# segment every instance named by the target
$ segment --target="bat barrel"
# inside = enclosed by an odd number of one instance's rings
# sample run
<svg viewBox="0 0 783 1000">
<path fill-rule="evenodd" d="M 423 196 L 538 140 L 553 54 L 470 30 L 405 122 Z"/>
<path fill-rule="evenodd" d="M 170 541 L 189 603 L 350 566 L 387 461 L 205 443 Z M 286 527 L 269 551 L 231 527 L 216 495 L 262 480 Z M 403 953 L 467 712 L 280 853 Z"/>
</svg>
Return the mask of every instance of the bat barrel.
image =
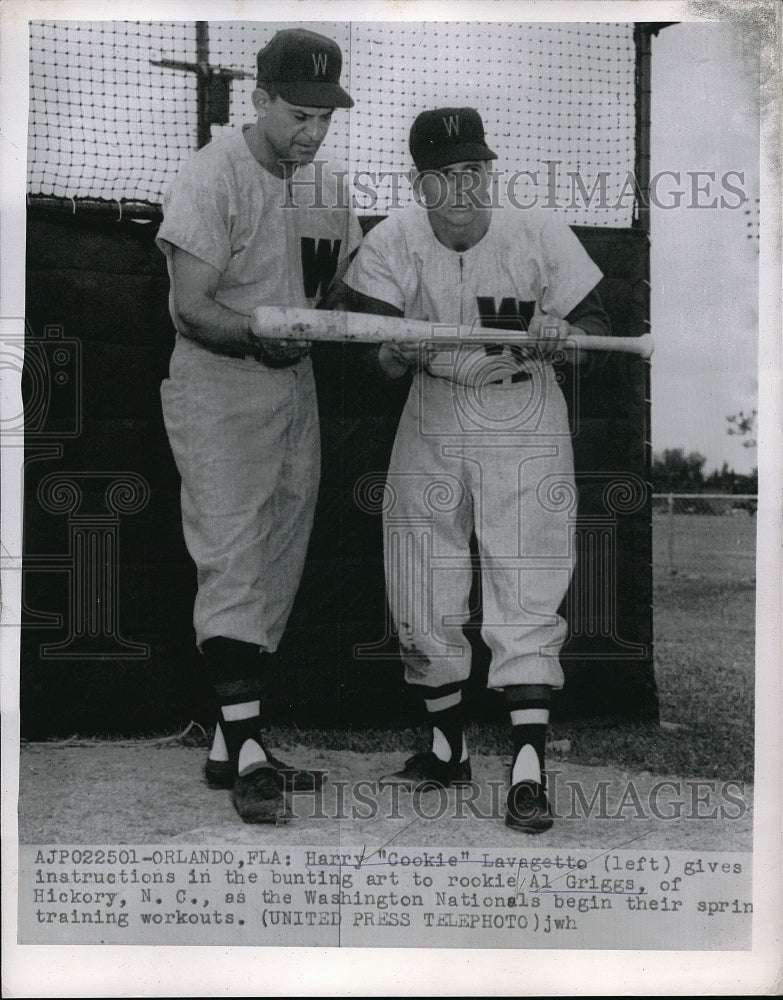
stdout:
<svg viewBox="0 0 783 1000">
<path fill-rule="evenodd" d="M 430 323 L 425 321 L 360 313 L 285 307 L 263 306 L 255 309 L 251 315 L 251 329 L 255 336 L 268 338 L 319 341 L 378 343 L 389 342 L 407 342 L 470 343 L 478 345 L 485 343 L 525 343 L 526 335 L 482 326 L 464 326 Z M 635 354 L 648 359 L 653 353 L 653 338 L 651 334 L 644 334 L 638 337 L 595 337 L 575 334 L 567 339 L 568 343 L 581 349 Z"/>
</svg>

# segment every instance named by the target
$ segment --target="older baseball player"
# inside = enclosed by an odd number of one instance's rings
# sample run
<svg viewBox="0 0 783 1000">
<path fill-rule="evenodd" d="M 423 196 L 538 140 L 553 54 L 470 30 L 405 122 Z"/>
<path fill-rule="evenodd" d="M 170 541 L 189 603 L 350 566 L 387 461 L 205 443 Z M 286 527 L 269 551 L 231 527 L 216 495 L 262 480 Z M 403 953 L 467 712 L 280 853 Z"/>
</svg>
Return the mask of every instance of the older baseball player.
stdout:
<svg viewBox="0 0 783 1000">
<path fill-rule="evenodd" d="M 194 611 L 196 637 L 219 708 L 219 721 L 205 770 L 209 784 L 232 789 L 235 808 L 245 822 L 275 822 L 287 815 L 288 768 L 265 748 L 261 725 L 261 672 L 280 642 L 299 584 L 313 518 L 320 471 L 320 441 L 315 389 L 307 344 L 258 338 L 251 331 L 249 315 L 257 305 L 315 306 L 362 237 L 336 165 L 313 161 L 328 131 L 333 111 L 354 104 L 340 84 L 342 54 L 333 40 L 304 29 L 280 30 L 257 56 L 257 87 L 251 95 L 257 120 L 201 149 L 183 166 L 168 195 L 157 240 L 166 257 L 171 282 L 170 309 L 177 337 L 162 398 L 166 428 L 182 481 L 182 512 L 185 541 L 197 568 L 198 588 Z M 315 775 L 296 771 L 293 788 L 313 789 Z"/>
<path fill-rule="evenodd" d="M 470 536 L 475 533 L 481 563 L 483 634 L 492 654 L 487 685 L 505 693 L 513 735 L 513 757 L 506 807 L 507 826 L 534 834 L 553 824 L 543 774 L 551 692 L 564 684 L 558 655 L 567 630 L 558 610 L 572 574 L 573 550 L 567 512 L 557 502 L 558 491 L 573 486 L 572 451 L 566 405 L 549 358 L 573 330 L 606 335 L 609 323 L 594 288 L 602 275 L 569 228 L 549 211 L 490 208 L 488 162 L 497 158 L 487 144 L 481 118 L 473 108 L 449 107 L 420 113 L 409 132 L 419 204 L 391 214 L 369 233 L 344 278 L 353 294 L 351 309 L 432 321 L 433 341 L 423 353 L 417 345 L 382 345 L 378 358 L 389 375 L 397 377 L 414 368 L 411 390 L 399 424 L 388 474 L 384 518 L 385 561 L 389 602 L 400 641 L 406 681 L 422 695 L 431 729 L 431 748 L 410 758 L 402 770 L 382 778 L 383 783 L 452 785 L 469 781 L 472 774 L 462 721 L 462 689 L 471 669 L 470 651 L 462 627 L 468 621 L 471 578 Z M 450 323 L 525 330 L 524 345 L 476 345 L 448 343 Z"/>
</svg>

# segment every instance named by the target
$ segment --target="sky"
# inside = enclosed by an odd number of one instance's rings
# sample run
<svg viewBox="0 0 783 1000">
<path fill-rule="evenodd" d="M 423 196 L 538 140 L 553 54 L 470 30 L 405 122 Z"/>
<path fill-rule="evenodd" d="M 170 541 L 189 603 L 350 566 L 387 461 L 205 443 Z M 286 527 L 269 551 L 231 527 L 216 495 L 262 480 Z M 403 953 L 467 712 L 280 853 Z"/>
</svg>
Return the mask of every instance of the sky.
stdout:
<svg viewBox="0 0 783 1000">
<path fill-rule="evenodd" d="M 706 456 L 705 473 L 725 462 L 737 472 L 748 472 L 757 462 L 756 449 L 743 448 L 740 438 L 728 436 L 727 415 L 757 408 L 758 254 L 758 215 L 757 211 L 759 155 L 758 85 L 751 76 L 731 22 L 677 24 L 663 29 L 653 41 L 651 172 L 679 171 L 685 186 L 687 171 L 715 171 L 716 185 L 701 177 L 706 190 L 698 200 L 707 205 L 723 193 L 717 179 L 732 170 L 744 172 L 744 186 L 734 176 L 729 183 L 743 187 L 752 203 L 741 208 L 708 208 L 653 209 L 651 221 L 651 319 L 656 348 L 652 362 L 652 439 L 654 451 L 680 447 Z M 735 205 L 740 199 L 725 191 L 725 202 Z"/>
</svg>

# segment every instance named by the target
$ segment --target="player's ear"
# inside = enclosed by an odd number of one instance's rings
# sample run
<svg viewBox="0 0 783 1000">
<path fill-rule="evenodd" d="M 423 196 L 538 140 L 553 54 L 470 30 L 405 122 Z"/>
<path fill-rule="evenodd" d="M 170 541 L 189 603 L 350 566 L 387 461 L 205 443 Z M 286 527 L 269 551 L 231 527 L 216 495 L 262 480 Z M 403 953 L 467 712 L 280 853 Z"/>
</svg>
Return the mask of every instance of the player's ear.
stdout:
<svg viewBox="0 0 783 1000">
<path fill-rule="evenodd" d="M 252 93 L 251 98 L 254 109 L 259 117 L 264 117 L 271 100 L 267 92 L 262 88 L 255 88 Z"/>
<path fill-rule="evenodd" d="M 413 194 L 417 204 L 428 209 L 439 209 L 444 205 L 448 196 L 448 182 L 443 173 L 436 169 L 431 168 L 422 170 L 415 170 L 411 172 Z"/>
<path fill-rule="evenodd" d="M 415 167 L 411 167 L 407 175 L 413 194 L 415 200 L 419 205 L 424 206 L 425 204 L 421 186 L 422 172 Z"/>
</svg>

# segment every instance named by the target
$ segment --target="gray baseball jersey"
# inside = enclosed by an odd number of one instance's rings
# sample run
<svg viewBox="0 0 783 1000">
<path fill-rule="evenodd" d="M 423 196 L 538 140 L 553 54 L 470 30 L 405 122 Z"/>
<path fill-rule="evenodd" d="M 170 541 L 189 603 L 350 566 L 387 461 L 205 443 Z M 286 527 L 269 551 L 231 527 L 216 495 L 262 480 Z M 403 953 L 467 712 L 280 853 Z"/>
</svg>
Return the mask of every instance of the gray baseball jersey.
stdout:
<svg viewBox="0 0 783 1000">
<path fill-rule="evenodd" d="M 562 319 L 596 286 L 602 275 L 569 227 L 554 213 L 538 210 L 493 212 L 489 229 L 479 242 L 461 254 L 449 249 L 436 238 L 424 209 L 414 206 L 392 214 L 370 231 L 345 277 L 346 283 L 360 292 L 398 307 L 406 317 L 435 323 L 485 326 L 524 331 L 533 315 L 542 312 Z M 515 346 L 467 346 L 432 356 L 428 368 L 430 374 L 471 385 L 508 376 L 523 365 L 521 357 Z M 448 330 L 437 334 L 447 339 Z"/>
</svg>

